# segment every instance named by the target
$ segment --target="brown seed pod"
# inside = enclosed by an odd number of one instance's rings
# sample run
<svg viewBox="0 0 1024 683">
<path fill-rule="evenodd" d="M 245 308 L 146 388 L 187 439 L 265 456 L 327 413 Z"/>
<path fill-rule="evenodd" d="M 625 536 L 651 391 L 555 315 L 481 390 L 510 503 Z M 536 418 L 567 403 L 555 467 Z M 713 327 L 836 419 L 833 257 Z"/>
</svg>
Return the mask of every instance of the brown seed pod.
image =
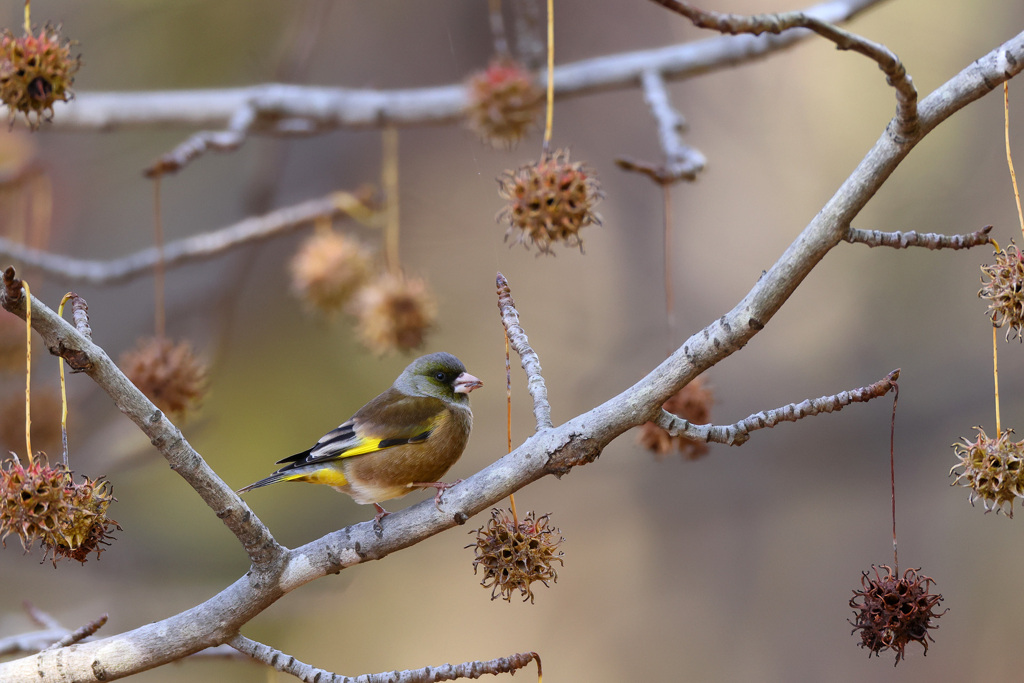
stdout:
<svg viewBox="0 0 1024 683">
<path fill-rule="evenodd" d="M 79 57 L 72 58 L 70 53 L 71 41 L 61 42 L 58 28 L 47 25 L 36 37 L 30 34 L 16 38 L 8 29 L 0 37 L 0 99 L 8 106 L 11 123 L 18 112 L 22 113 L 30 127 L 37 128 L 43 120 L 49 120 L 53 114 L 53 104 L 58 101 L 66 101 L 72 97 L 71 88 L 74 81 L 74 75 L 82 64 Z"/>
<path fill-rule="evenodd" d="M 467 84 L 469 99 L 465 112 L 467 124 L 479 137 L 494 147 L 510 147 L 519 141 L 535 126 L 543 109 L 545 92 L 531 73 L 514 61 L 507 59 L 496 59 L 484 70 L 471 76 Z"/>
<path fill-rule="evenodd" d="M 701 375 L 663 403 L 663 409 L 696 424 L 707 424 L 710 420 L 710 408 L 714 401 L 714 393 Z M 659 459 L 663 459 L 675 447 L 685 460 L 695 460 L 706 454 L 709 449 L 706 442 L 693 440 L 683 435 L 673 437 L 663 428 L 652 422 L 648 422 L 640 427 L 638 442 L 644 447 L 652 451 Z"/>
<path fill-rule="evenodd" d="M 314 233 L 304 241 L 290 263 L 293 293 L 310 308 L 326 314 L 335 314 L 345 306 L 359 288 L 365 284 L 372 272 L 372 259 L 370 250 L 357 239 L 331 230 Z"/>
<path fill-rule="evenodd" d="M 1024 442 L 1013 442 L 1010 437 L 1014 430 L 1006 429 L 995 439 L 989 438 L 981 427 L 974 427 L 979 433 L 973 442 L 964 437 L 961 442 L 951 444 L 960 461 L 950 469 L 950 475 L 957 475 L 952 485 L 960 485 L 970 490 L 969 499 L 972 505 L 980 498 L 986 511 L 1002 511 L 1009 517 L 1013 517 L 1013 504 L 1018 497 L 1024 496 Z"/>
<path fill-rule="evenodd" d="M 909 569 L 900 577 L 888 566 L 882 565 L 886 575 L 880 575 L 878 566 L 872 566 L 875 577 L 871 579 L 868 572 L 862 572 L 861 589 L 853 591 L 854 595 L 848 603 L 854 609 L 855 617 L 850 623 L 854 626 L 853 633 L 860 631 L 860 646 L 869 649 L 869 657 L 873 654 L 877 656 L 884 650 L 894 650 L 896 664 L 905 657 L 905 646 L 911 642 L 921 642 L 926 655 L 931 637 L 928 630 L 938 628 L 934 621 L 946 612 L 938 613 L 934 611 L 943 598 L 940 594 L 932 594 L 929 587 L 935 582 L 931 578 L 918 574 L 919 570 Z"/>
<path fill-rule="evenodd" d="M 426 333 L 433 324 L 437 314 L 437 305 L 429 291 L 425 280 L 393 273 L 384 273 L 374 281 L 362 288 L 353 300 L 351 310 L 358 319 L 358 330 L 365 347 L 379 354 L 394 350 L 406 351 L 422 346 Z"/>
<path fill-rule="evenodd" d="M 160 409 L 171 416 L 183 417 L 200 402 L 207 388 L 207 370 L 204 364 L 198 360 L 187 341 L 176 343 L 164 338 L 155 337 L 140 339 L 135 349 L 124 354 L 121 359 L 121 367 L 130 380 Z"/>
<path fill-rule="evenodd" d="M 534 601 L 534 594 L 530 585 L 538 580 L 546 586 L 558 579 L 553 563 L 563 564 L 563 553 L 557 548 L 564 540 L 558 529 L 549 526 L 549 514 L 536 518 L 533 510 L 517 523 L 513 517 L 498 509 L 492 509 L 492 515 L 487 524 L 472 532 L 476 534 L 476 542 L 466 547 L 475 549 L 474 574 L 479 569 L 483 570 L 482 586 L 492 588 L 492 600 L 501 597 L 509 602 L 514 591 L 519 590 L 524 600 Z"/>
<path fill-rule="evenodd" d="M 500 196 L 508 203 L 497 215 L 497 221 L 506 225 L 506 241 L 511 237 L 528 248 L 532 244 L 536 245 L 540 253 L 553 254 L 551 245 L 557 243 L 582 248 L 581 229 L 592 224 L 600 225 L 601 220 L 594 207 L 603 196 L 599 183 L 586 165 L 580 162 L 570 162 L 568 150 L 562 149 L 534 164 L 525 165 L 514 171 L 508 170 L 498 179 Z"/>
<path fill-rule="evenodd" d="M 997 327 L 1008 326 L 1004 337 L 1008 340 L 1015 336 L 1023 341 L 1021 330 L 1024 323 L 1024 258 L 1015 244 L 1011 243 L 1005 250 L 994 252 L 995 262 L 981 266 L 983 287 L 978 292 L 979 297 L 989 302 L 988 313 L 993 325 Z"/>
</svg>

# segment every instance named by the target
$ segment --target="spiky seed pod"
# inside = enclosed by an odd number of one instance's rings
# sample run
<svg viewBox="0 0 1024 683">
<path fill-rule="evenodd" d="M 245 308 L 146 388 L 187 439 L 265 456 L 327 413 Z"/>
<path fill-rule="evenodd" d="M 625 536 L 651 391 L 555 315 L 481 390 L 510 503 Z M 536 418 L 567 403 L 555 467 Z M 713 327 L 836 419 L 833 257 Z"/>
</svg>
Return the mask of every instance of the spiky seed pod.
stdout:
<svg viewBox="0 0 1024 683">
<path fill-rule="evenodd" d="M 926 655 L 931 637 L 928 631 L 938 627 L 932 622 L 946 613 L 934 611 L 943 598 L 940 594 L 932 594 L 929 587 L 935 582 L 930 578 L 917 573 L 921 570 L 907 569 L 901 578 L 887 565 L 880 566 L 885 570 L 885 576 L 880 576 L 879 567 L 872 565 L 875 577 L 871 579 L 868 572 L 862 572 L 862 589 L 852 591 L 854 595 L 848 603 L 854 610 L 855 618 L 849 622 L 854 626 L 853 633 L 860 631 L 861 641 L 858 645 L 869 649 L 869 657 L 873 654 L 877 656 L 884 650 L 894 650 L 896 664 L 905 657 L 905 646 L 914 641 L 922 643 Z"/>
<path fill-rule="evenodd" d="M 562 149 L 536 163 L 525 165 L 514 171 L 506 170 L 498 180 L 499 194 L 508 204 L 497 214 L 497 221 L 507 226 L 505 239 L 514 238 L 514 243 L 522 243 L 526 248 L 535 243 L 540 253 L 553 254 L 551 245 L 557 243 L 582 248 L 581 229 L 592 224 L 601 224 L 601 218 L 593 209 L 603 195 L 599 183 L 586 165 L 580 162 L 570 162 L 568 149 Z"/>
<path fill-rule="evenodd" d="M 166 338 L 142 338 L 134 349 L 124 354 L 121 359 L 121 367 L 130 380 L 159 408 L 167 414 L 177 417 L 183 417 L 200 402 L 205 393 L 207 384 L 207 368 L 196 356 L 187 340 L 176 344 Z"/>
<path fill-rule="evenodd" d="M 1024 325 L 1024 258 L 1015 244 L 1011 243 L 1005 250 L 994 252 L 995 263 L 980 266 L 983 274 L 982 287 L 978 293 L 979 297 L 989 302 L 988 313 L 993 325 L 1000 327 L 1007 324 L 1006 341 L 1014 336 L 1024 341 L 1020 331 Z M 990 278 L 987 282 L 984 277 Z"/>
<path fill-rule="evenodd" d="M 72 477 L 62 463 L 52 468 L 47 464 L 45 456 L 41 452 L 26 468 L 14 455 L 0 462 L 0 541 L 6 547 L 6 537 L 13 533 L 20 538 L 24 550 L 28 552 L 37 539 L 47 545 L 55 545 L 57 541 L 56 535 L 68 513 L 68 497 L 65 491 Z"/>
<path fill-rule="evenodd" d="M 352 311 L 358 319 L 358 330 L 365 347 L 380 354 L 393 350 L 410 350 L 422 345 L 426 333 L 433 324 L 437 314 L 437 306 L 423 279 L 387 272 L 360 290 L 353 301 Z"/>
<path fill-rule="evenodd" d="M 1013 442 L 1010 437 L 1014 430 L 1006 429 L 995 439 L 989 438 L 981 427 L 974 427 L 979 433 L 973 442 L 962 436 L 962 442 L 951 444 L 960 461 L 950 469 L 950 475 L 957 475 L 952 485 L 960 485 L 970 490 L 969 499 L 972 505 L 978 499 L 982 500 L 986 512 L 994 510 L 1003 512 L 1012 519 L 1014 499 L 1024 496 L 1024 442 Z"/>
<path fill-rule="evenodd" d="M 714 401 L 714 394 L 701 375 L 663 403 L 663 409 L 696 424 L 707 424 L 710 420 L 710 408 Z M 677 449 L 685 460 L 695 460 L 706 454 L 709 450 L 706 442 L 693 440 L 683 435 L 673 437 L 663 428 L 652 422 L 648 422 L 640 427 L 638 442 L 644 447 L 652 451 L 659 459 L 663 459 L 673 448 Z"/>
<path fill-rule="evenodd" d="M 492 601 L 500 596 L 510 603 L 513 592 L 519 590 L 524 602 L 528 599 L 533 603 L 534 597 L 531 584 L 539 580 L 546 586 L 557 581 L 557 573 L 553 565 L 556 561 L 563 566 L 563 553 L 557 548 L 564 540 L 558 528 L 549 527 L 549 514 L 536 518 L 533 510 L 517 523 L 513 517 L 502 510 L 492 509 L 491 518 L 487 524 L 472 532 L 476 534 L 476 542 L 466 547 L 475 549 L 474 574 L 479 568 L 483 570 L 482 586 L 492 588 Z"/>
<path fill-rule="evenodd" d="M 79 56 L 72 58 L 70 53 L 71 41 L 60 42 L 59 28 L 47 25 L 36 37 L 30 34 L 16 38 L 8 29 L 0 37 L 0 97 L 9 110 L 9 118 L 12 123 L 18 112 L 22 113 L 31 128 L 37 128 L 43 120 L 49 120 L 53 114 L 53 104 L 58 101 L 66 101 L 72 97 L 71 88 L 76 73 L 81 64 Z"/>
<path fill-rule="evenodd" d="M 485 70 L 472 75 L 467 82 L 469 101 L 465 113 L 467 124 L 479 137 L 494 147 L 510 147 L 523 138 L 535 124 L 543 110 L 545 92 L 531 73 L 514 61 L 507 59 L 496 59 Z"/>
<path fill-rule="evenodd" d="M 111 502 L 115 501 L 109 482 L 103 479 L 91 480 L 83 475 L 83 481 L 76 484 L 72 483 L 67 491 L 69 513 L 56 535 L 56 545 L 46 545 L 46 552 L 52 554 L 52 560 L 55 566 L 58 559 L 64 557 L 85 563 L 89 554 L 95 552 L 97 560 L 109 542 L 112 530 L 121 528 L 117 522 L 107 517 L 106 513 Z"/>
<path fill-rule="evenodd" d="M 372 257 L 370 251 L 358 239 L 330 230 L 313 234 L 303 242 L 290 263 L 293 293 L 310 308 L 326 314 L 338 313 L 358 289 L 364 285 L 372 273 Z"/>
</svg>

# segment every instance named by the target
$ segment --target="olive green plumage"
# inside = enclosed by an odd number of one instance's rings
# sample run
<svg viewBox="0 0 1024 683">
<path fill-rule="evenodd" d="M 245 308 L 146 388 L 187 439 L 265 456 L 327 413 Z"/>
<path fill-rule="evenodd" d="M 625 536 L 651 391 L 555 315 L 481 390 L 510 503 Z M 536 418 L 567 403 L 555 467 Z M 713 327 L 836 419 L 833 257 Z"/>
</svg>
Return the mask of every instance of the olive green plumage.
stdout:
<svg viewBox="0 0 1024 683">
<path fill-rule="evenodd" d="M 239 493 L 281 481 L 301 481 L 328 485 L 351 496 L 359 504 L 374 504 L 381 516 L 385 513 L 379 502 L 405 495 L 415 489 L 430 486 L 443 490 L 440 480 L 463 453 L 473 425 L 468 393 L 482 385 L 481 381 L 467 372 L 461 361 L 450 353 L 438 352 L 416 359 L 401 373 L 392 386 L 366 404 L 348 420 L 326 434 L 311 448 L 278 461 L 285 466 L 266 478 L 240 489 Z"/>
</svg>

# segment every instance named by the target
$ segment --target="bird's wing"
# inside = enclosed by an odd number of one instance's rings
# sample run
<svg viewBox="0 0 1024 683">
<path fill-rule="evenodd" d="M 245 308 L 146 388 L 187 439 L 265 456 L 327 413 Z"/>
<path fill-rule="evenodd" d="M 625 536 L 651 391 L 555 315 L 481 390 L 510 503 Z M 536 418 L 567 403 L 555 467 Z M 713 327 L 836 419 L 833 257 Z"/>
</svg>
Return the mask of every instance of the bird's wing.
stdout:
<svg viewBox="0 0 1024 683">
<path fill-rule="evenodd" d="M 278 465 L 287 463 L 285 470 L 373 452 L 394 446 L 425 441 L 445 414 L 446 405 L 440 399 L 406 395 L 392 388 L 386 391 L 361 408 L 353 417 L 326 434 L 310 449 L 278 461 Z"/>
</svg>

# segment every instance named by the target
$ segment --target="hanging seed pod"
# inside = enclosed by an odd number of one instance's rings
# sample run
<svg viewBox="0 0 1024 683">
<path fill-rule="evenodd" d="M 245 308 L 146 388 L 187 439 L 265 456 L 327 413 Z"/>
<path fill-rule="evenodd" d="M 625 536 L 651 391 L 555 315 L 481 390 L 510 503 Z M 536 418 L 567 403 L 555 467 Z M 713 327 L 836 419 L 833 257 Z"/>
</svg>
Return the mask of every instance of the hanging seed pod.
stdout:
<svg viewBox="0 0 1024 683">
<path fill-rule="evenodd" d="M 905 657 L 905 646 L 914 641 L 922 643 L 926 655 L 931 637 L 928 631 L 938 627 L 933 621 L 945 614 L 934 611 L 943 598 L 940 594 L 932 594 L 929 587 L 935 582 L 930 578 L 917 573 L 921 570 L 908 569 L 900 578 L 888 565 L 882 565 L 886 575 L 880 575 L 878 566 L 873 566 L 874 578 L 870 578 L 869 572 L 862 572 L 862 588 L 853 591 L 854 595 L 848 603 L 854 609 L 855 617 L 850 623 L 854 626 L 853 633 L 860 631 L 861 641 L 859 645 L 869 650 L 869 655 L 879 656 L 883 650 L 895 651 L 895 664 Z"/>
<path fill-rule="evenodd" d="M 60 42 L 59 27 L 45 26 L 36 37 L 30 34 L 16 38 L 8 29 L 0 37 L 0 99 L 8 106 L 11 123 L 18 113 L 22 113 L 31 128 L 38 128 L 42 120 L 49 120 L 53 114 L 53 104 L 58 101 L 66 101 L 72 97 L 71 88 L 75 75 L 81 64 L 80 57 L 70 57 L 71 41 Z"/>
<path fill-rule="evenodd" d="M 500 196 L 508 202 L 497 216 L 498 222 L 507 226 L 505 240 L 512 238 L 514 243 L 520 243 L 529 248 L 531 244 L 536 245 L 540 253 L 553 254 L 551 247 L 555 242 L 582 249 L 581 229 L 592 224 L 601 224 L 601 218 L 593 209 L 604 194 L 593 174 L 583 162 L 570 162 L 568 150 L 562 149 L 534 164 L 525 165 L 514 171 L 507 171 L 498 179 Z"/>
<path fill-rule="evenodd" d="M 538 580 L 546 586 L 557 581 L 557 573 L 553 563 L 563 564 L 563 553 L 557 548 L 564 540 L 557 528 L 550 527 L 549 514 L 536 518 L 533 510 L 517 523 L 513 517 L 498 509 L 492 509 L 491 519 L 486 524 L 475 531 L 477 541 L 466 548 L 475 548 L 474 573 L 479 569 L 483 571 L 482 587 L 492 588 L 492 600 L 500 597 L 508 602 L 517 589 L 525 600 L 535 601 L 531 585 Z"/>
</svg>

